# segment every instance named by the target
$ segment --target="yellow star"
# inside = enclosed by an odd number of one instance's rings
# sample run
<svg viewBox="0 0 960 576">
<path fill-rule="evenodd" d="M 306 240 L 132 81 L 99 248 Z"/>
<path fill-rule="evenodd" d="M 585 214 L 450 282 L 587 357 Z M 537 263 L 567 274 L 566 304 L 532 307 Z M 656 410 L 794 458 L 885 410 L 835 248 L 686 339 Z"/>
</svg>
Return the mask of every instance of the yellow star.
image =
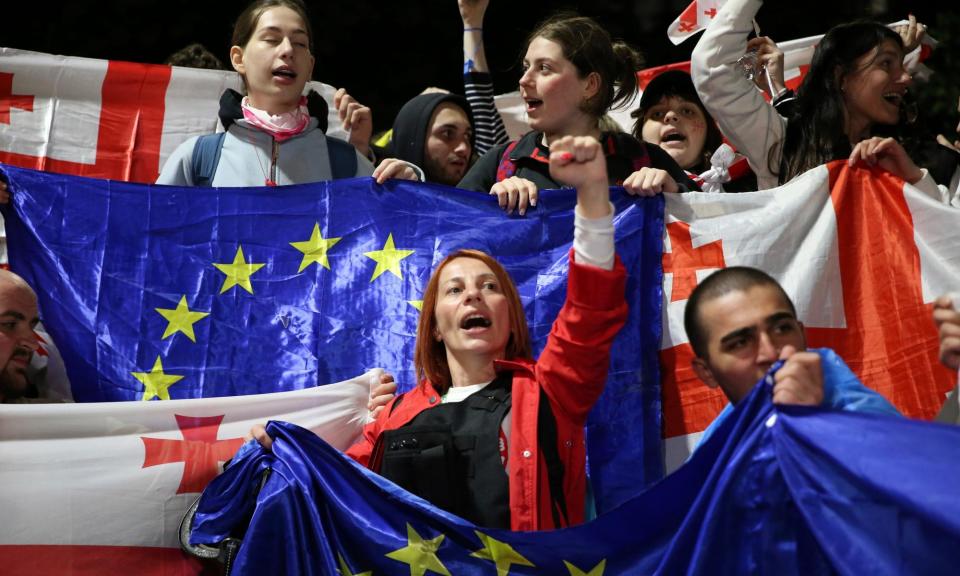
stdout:
<svg viewBox="0 0 960 576">
<path fill-rule="evenodd" d="M 569 562 L 563 561 L 571 576 L 603 576 L 605 568 L 605 558 L 591 570 L 588 572 L 584 572 Z"/>
<path fill-rule="evenodd" d="M 407 546 L 386 554 L 387 557 L 410 565 L 410 576 L 424 576 L 427 570 L 446 576 L 450 576 L 450 574 L 438 558 L 436 553 L 445 536 L 441 534 L 435 538 L 425 541 L 408 522 L 407 524 L 408 542 Z"/>
<path fill-rule="evenodd" d="M 414 253 L 414 250 L 400 250 L 396 249 L 391 232 L 382 250 L 367 252 L 363 254 L 377 262 L 377 265 L 371 279 L 371 283 L 384 272 L 389 271 L 399 278 L 403 279 L 400 269 L 400 261 Z"/>
<path fill-rule="evenodd" d="M 159 354 L 151 371 L 146 373 L 142 372 L 131 372 L 132 375 L 145 385 L 142 400 L 146 401 L 158 396 L 162 400 L 170 400 L 168 388 L 175 383 L 184 378 L 184 376 L 168 374 L 164 373 L 161 359 Z"/>
<path fill-rule="evenodd" d="M 495 539 L 476 530 L 475 532 L 483 544 L 484 548 L 470 555 L 474 557 L 489 560 L 495 563 L 498 576 L 506 576 L 509 572 L 511 564 L 534 567 L 534 564 L 517 552 L 508 544 Z"/>
<path fill-rule="evenodd" d="M 319 224 L 315 222 L 315 226 L 309 240 L 300 242 L 290 242 L 292 246 L 304 254 L 304 255 L 297 273 L 301 272 L 311 264 L 316 263 L 329 270 L 330 268 L 327 256 L 327 252 L 342 238 L 334 238 L 324 239 L 320 233 Z"/>
<path fill-rule="evenodd" d="M 340 576 L 372 576 L 372 571 L 368 571 L 356 574 L 353 574 L 343 557 L 338 552 L 338 558 L 339 570 Z"/>
<path fill-rule="evenodd" d="M 262 263 L 249 263 L 245 261 L 242 246 L 238 246 L 233 262 L 229 264 L 223 264 L 213 263 L 214 266 L 226 275 L 226 277 L 220 291 L 221 294 L 225 292 L 234 286 L 239 285 L 252 294 L 253 292 L 250 277 L 266 264 Z"/>
<path fill-rule="evenodd" d="M 163 340 L 179 331 L 185 334 L 191 341 L 196 342 L 193 326 L 193 324 L 209 315 L 210 313 L 190 311 L 188 307 L 185 295 L 183 295 L 180 300 L 176 309 L 170 309 L 156 308 L 155 310 L 168 321 L 168 325 L 162 337 Z"/>
<path fill-rule="evenodd" d="M 409 304 L 417 309 L 417 310 L 422 312 L 423 300 L 407 300 L 408 304 Z"/>
</svg>

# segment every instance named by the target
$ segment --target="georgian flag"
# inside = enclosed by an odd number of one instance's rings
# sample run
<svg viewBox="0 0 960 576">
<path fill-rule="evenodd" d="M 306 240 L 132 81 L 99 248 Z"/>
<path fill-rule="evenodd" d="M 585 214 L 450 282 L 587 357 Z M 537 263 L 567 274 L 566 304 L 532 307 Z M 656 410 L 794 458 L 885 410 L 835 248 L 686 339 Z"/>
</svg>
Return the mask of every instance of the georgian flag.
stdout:
<svg viewBox="0 0 960 576">
<path fill-rule="evenodd" d="M 143 575 L 200 574 L 201 564 L 179 551 L 178 527 L 185 512 L 206 485 L 221 469 L 223 462 L 234 455 L 252 425 L 277 420 L 293 422 L 318 434 L 334 447 L 344 449 L 358 440 L 366 418 L 369 394 L 382 371 L 374 370 L 348 381 L 296 391 L 271 394 L 157 402 L 119 402 L 68 404 L 0 405 L 0 507 L 6 520 L 0 524 L 0 562 L 6 575 L 66 574 L 89 575 L 137 573 Z"/>
<path fill-rule="evenodd" d="M 666 194 L 663 270 L 663 330 L 661 364 L 667 471 L 673 470 L 686 459 L 702 432 L 727 402 L 721 391 L 711 389 L 697 379 L 691 367 L 692 352 L 682 323 L 688 296 L 699 281 L 720 268 L 739 265 L 757 267 L 775 277 L 789 294 L 806 329 L 808 346 L 834 348 L 866 385 L 880 392 L 908 417 L 932 419 L 957 377 L 938 363 L 938 335 L 932 320 L 932 300 L 960 287 L 960 211 L 942 204 L 933 189 L 926 192 L 878 169 L 846 168 L 846 161 L 837 161 L 808 172 L 779 188 L 743 194 Z"/>
<path fill-rule="evenodd" d="M 667 32 L 669 38 L 673 44 L 678 45 L 691 36 L 703 30 L 711 23 L 726 0 L 694 0 L 684 10 L 669 26 Z"/>
</svg>

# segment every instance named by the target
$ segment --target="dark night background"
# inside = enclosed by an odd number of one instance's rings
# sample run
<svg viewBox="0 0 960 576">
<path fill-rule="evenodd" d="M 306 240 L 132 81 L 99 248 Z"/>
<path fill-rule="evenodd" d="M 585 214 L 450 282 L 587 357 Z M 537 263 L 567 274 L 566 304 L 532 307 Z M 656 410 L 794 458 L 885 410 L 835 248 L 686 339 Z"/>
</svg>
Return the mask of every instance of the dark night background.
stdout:
<svg viewBox="0 0 960 576">
<path fill-rule="evenodd" d="M 308 1 L 315 35 L 315 79 L 345 87 L 359 100 L 373 108 L 376 131 L 388 128 L 401 104 L 430 84 L 462 92 L 462 26 L 455 0 L 431 0 L 396 2 L 361 0 Z M 169 54 L 192 42 L 201 42 L 226 63 L 233 21 L 246 5 L 248 0 L 201 1 L 197 0 L 103 0 L 99 2 L 23 3 L 5 7 L 0 45 L 57 54 L 161 64 Z M 492 0 L 484 24 L 486 49 L 498 93 L 515 90 L 520 73 L 517 63 L 525 36 L 542 19 L 558 9 L 571 9 L 598 19 L 611 33 L 643 51 L 648 67 L 688 59 L 696 38 L 674 47 L 666 37 L 666 27 L 691 0 L 595 0 L 587 2 L 509 2 Z M 832 25 L 864 16 L 888 23 L 914 13 L 941 43 L 929 65 L 940 74 L 926 87 L 921 109 L 941 132 L 953 134 L 959 90 L 954 80 L 960 72 L 956 48 L 960 38 L 960 17 L 954 0 L 938 2 L 939 11 L 931 0 L 912 2 L 895 0 L 768 1 L 757 17 L 762 33 L 780 41 L 823 33 Z"/>
</svg>

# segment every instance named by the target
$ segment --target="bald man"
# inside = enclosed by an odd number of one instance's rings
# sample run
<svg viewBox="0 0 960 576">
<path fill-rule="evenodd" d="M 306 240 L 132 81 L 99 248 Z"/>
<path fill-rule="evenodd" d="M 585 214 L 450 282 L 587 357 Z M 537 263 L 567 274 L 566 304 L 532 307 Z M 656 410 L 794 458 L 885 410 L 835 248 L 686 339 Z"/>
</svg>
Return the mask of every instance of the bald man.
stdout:
<svg viewBox="0 0 960 576">
<path fill-rule="evenodd" d="M 36 295 L 30 286 L 19 276 L 6 270 L 0 270 L 0 402 L 9 403 L 22 397 L 28 390 L 27 370 L 33 354 L 38 347 L 38 341 L 34 329 L 39 321 Z"/>
</svg>

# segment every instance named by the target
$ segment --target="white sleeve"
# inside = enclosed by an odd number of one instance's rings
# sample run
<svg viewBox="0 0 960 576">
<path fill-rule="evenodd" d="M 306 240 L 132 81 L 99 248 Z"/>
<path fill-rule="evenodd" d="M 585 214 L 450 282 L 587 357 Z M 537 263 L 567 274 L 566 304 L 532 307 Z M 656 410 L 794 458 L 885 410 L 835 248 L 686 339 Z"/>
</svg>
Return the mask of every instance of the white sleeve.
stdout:
<svg viewBox="0 0 960 576">
<path fill-rule="evenodd" d="M 919 181 L 913 184 L 916 188 L 926 195 L 946 205 L 954 207 L 960 207 L 960 196 L 958 196 L 958 190 L 955 184 L 958 178 L 957 172 L 955 172 L 951 181 L 951 186 L 938 185 L 925 167 L 921 169 L 923 176 Z"/>
<path fill-rule="evenodd" d="M 779 163 L 779 151 L 786 129 L 786 120 L 778 114 L 775 108 L 766 102 L 751 80 L 743 76 L 736 62 L 745 52 L 747 37 L 752 29 L 752 21 L 762 4 L 762 0 L 729 0 L 720 10 L 695 47 L 691 57 L 691 76 L 702 102 L 719 126 L 722 133 L 748 161 L 758 180 L 759 190 L 778 186 L 778 177 L 770 168 L 770 150 L 775 149 L 773 168 L 777 170 Z"/>
<path fill-rule="evenodd" d="M 591 265 L 606 270 L 612 270 L 615 262 L 614 229 L 613 220 L 615 209 L 611 203 L 609 215 L 598 218 L 590 219 L 581 216 L 579 209 L 575 207 L 574 236 L 573 246 L 574 252 L 574 261 L 579 264 Z"/>
</svg>

